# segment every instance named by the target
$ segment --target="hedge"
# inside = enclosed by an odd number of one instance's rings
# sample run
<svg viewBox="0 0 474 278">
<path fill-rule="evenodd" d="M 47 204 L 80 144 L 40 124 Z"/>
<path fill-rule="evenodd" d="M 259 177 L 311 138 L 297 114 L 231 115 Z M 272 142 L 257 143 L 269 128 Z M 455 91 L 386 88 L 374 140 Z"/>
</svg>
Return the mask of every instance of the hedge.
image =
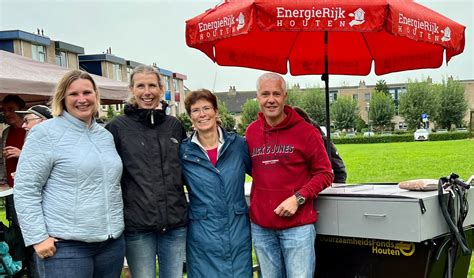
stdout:
<svg viewBox="0 0 474 278">
<path fill-rule="evenodd" d="M 358 136 L 350 138 L 330 138 L 335 144 L 360 144 L 381 143 L 404 142 L 410 142 L 414 141 L 414 137 L 413 133 L 409 134 L 385 136 L 375 135 L 377 136 L 368 137 Z M 470 138 L 474 135 L 472 133 L 464 132 L 451 132 L 447 133 L 429 133 L 429 141 L 435 141 L 458 140 Z"/>
<path fill-rule="evenodd" d="M 473 133 L 465 132 L 449 132 L 447 133 L 430 133 L 429 136 L 429 140 L 432 141 L 439 141 L 454 140 L 458 140 L 465 139 L 473 137 L 474 134 Z"/>
</svg>

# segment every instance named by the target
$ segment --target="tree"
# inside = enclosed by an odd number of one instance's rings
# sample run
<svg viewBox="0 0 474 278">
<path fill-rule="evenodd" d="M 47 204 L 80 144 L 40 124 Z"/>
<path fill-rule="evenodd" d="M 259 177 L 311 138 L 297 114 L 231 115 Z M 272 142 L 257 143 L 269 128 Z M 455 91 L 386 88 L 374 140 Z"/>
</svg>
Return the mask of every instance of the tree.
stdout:
<svg viewBox="0 0 474 278">
<path fill-rule="evenodd" d="M 228 111 L 228 109 L 223 101 L 218 101 L 218 103 L 219 117 L 221 121 L 222 127 L 228 131 L 233 131 L 235 127 L 235 123 L 236 123 L 234 118 Z"/>
<path fill-rule="evenodd" d="M 106 115 L 103 115 L 98 118 L 98 120 L 102 123 L 107 123 L 111 121 L 117 114 L 114 110 L 112 105 L 108 105 L 107 111 Z"/>
<path fill-rule="evenodd" d="M 319 88 L 310 88 L 305 91 L 301 96 L 301 103 L 299 106 L 305 110 L 312 119 L 321 124 L 325 122 L 326 115 L 325 112 L 325 96 L 323 91 Z"/>
<path fill-rule="evenodd" d="M 436 118 L 437 105 L 434 87 L 425 81 L 419 82 L 413 82 L 409 81 L 407 85 L 407 91 L 400 95 L 399 110 L 400 114 L 404 117 L 409 129 L 413 130 L 417 128 L 420 122 L 420 118 L 423 113 L 428 114 L 432 118 Z"/>
<path fill-rule="evenodd" d="M 177 118 L 181 123 L 186 131 L 187 132 L 192 132 L 193 130 L 192 123 L 190 118 L 187 113 L 182 113 L 178 115 L 177 114 Z"/>
<path fill-rule="evenodd" d="M 369 116 L 369 120 L 372 121 L 372 125 L 376 127 L 377 130 L 391 129 L 391 121 L 395 113 L 395 107 L 391 96 L 379 91 L 375 91 L 372 95 L 370 102 Z"/>
<path fill-rule="evenodd" d="M 375 86 L 375 91 L 382 92 L 388 95 L 390 94 L 389 89 L 389 87 L 387 85 L 385 80 L 378 80 Z"/>
<path fill-rule="evenodd" d="M 113 105 L 108 105 L 107 114 L 107 120 L 109 121 L 113 119 L 116 115 L 116 114 L 112 106 Z"/>
<path fill-rule="evenodd" d="M 341 97 L 331 104 L 331 113 L 333 120 L 334 125 L 336 129 L 351 129 L 355 128 L 358 115 L 358 110 L 357 101 L 355 101 L 349 97 Z"/>
<path fill-rule="evenodd" d="M 249 124 L 257 119 L 257 115 L 260 110 L 259 107 L 258 102 L 253 99 L 248 99 L 242 106 L 241 122 L 238 126 L 238 132 L 243 135 L 245 132 Z"/>
<path fill-rule="evenodd" d="M 287 104 L 291 106 L 297 106 L 301 107 L 302 104 L 301 101 L 303 93 L 298 87 L 293 87 L 292 89 L 288 90 L 288 96 L 286 101 L 286 105 Z"/>
<path fill-rule="evenodd" d="M 449 129 L 454 125 L 458 126 L 458 127 L 462 126 L 464 116 L 468 107 L 464 94 L 464 88 L 462 84 L 458 81 L 448 79 L 448 81 L 443 80 L 442 84 L 438 86 L 437 100 L 439 107 L 438 112 L 433 119 L 439 125 L 443 128 Z"/>
<path fill-rule="evenodd" d="M 367 123 L 362 119 L 360 115 L 358 115 L 356 121 L 356 129 L 358 132 L 362 132 L 363 130 L 367 128 Z"/>
</svg>

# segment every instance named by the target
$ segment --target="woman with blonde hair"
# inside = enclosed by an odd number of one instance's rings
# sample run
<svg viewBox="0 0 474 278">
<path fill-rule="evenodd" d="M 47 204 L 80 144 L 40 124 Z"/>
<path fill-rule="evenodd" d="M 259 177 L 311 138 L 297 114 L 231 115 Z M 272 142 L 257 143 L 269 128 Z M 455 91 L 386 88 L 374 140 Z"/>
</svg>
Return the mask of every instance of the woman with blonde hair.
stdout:
<svg viewBox="0 0 474 278">
<path fill-rule="evenodd" d="M 112 135 L 97 123 L 94 118 L 100 104 L 99 92 L 93 79 L 88 73 L 76 69 L 67 73 L 58 83 L 52 101 L 52 110 L 54 118 L 34 127 L 30 130 L 21 154 L 15 178 L 14 196 L 15 206 L 26 246 L 32 245 L 35 251 L 37 268 L 41 277 L 119 277 L 123 265 L 124 249 L 124 240 L 122 234 L 124 228 L 123 215 L 123 205 L 120 184 L 122 169 L 121 160 L 114 146 Z"/>
<path fill-rule="evenodd" d="M 187 217 L 187 204 L 181 177 L 181 166 L 178 154 L 180 141 L 187 136 L 179 120 L 166 114 L 167 103 L 161 100 L 164 92 L 160 75 L 153 67 L 141 65 L 135 68 L 131 75 L 129 88 L 130 96 L 124 110 L 124 114 L 115 118 L 105 127 L 113 134 L 116 148 L 123 161 L 124 172 L 121 182 L 123 192 L 124 208 L 126 251 L 127 262 L 133 278 L 147 278 L 156 276 L 156 265 L 157 259 L 159 264 L 159 277 L 174 278 L 182 278 L 185 249 Z"/>
</svg>

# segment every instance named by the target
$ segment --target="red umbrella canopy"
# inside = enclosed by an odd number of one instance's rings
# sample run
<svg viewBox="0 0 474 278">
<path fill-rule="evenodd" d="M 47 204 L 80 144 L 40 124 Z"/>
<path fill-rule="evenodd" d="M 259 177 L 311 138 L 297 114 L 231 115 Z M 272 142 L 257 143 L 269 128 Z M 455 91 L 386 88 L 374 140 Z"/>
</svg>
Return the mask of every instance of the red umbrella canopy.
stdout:
<svg viewBox="0 0 474 278">
<path fill-rule="evenodd" d="M 370 73 L 373 60 L 377 75 L 406 70 L 441 67 L 445 49 L 447 62 L 454 56 L 463 52 L 465 41 L 464 33 L 465 27 L 421 5 L 409 0 L 346 0 L 342 1 L 328 0 L 288 0 L 230 0 L 186 22 L 186 39 L 188 46 L 199 49 L 219 65 L 245 67 L 266 70 L 286 74 L 289 70 L 292 75 L 325 74 L 324 63 L 325 52 L 328 56 L 328 74 L 365 75 Z M 325 45 L 325 30 L 329 37 Z"/>
</svg>

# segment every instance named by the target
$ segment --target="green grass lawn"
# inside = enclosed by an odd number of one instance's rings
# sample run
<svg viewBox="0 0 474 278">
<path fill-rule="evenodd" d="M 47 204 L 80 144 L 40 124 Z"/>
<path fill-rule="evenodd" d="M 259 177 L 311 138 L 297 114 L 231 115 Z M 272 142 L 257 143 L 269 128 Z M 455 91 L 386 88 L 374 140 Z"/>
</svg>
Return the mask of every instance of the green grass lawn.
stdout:
<svg viewBox="0 0 474 278">
<path fill-rule="evenodd" d="M 443 176 L 446 176 L 453 172 L 457 173 L 461 178 L 466 179 L 474 174 L 474 140 L 470 139 L 463 140 L 424 142 L 411 142 L 376 144 L 342 144 L 336 146 L 345 163 L 348 174 L 348 183 L 383 182 L 399 182 L 405 180 L 421 178 L 430 178 L 437 179 Z"/>
</svg>

